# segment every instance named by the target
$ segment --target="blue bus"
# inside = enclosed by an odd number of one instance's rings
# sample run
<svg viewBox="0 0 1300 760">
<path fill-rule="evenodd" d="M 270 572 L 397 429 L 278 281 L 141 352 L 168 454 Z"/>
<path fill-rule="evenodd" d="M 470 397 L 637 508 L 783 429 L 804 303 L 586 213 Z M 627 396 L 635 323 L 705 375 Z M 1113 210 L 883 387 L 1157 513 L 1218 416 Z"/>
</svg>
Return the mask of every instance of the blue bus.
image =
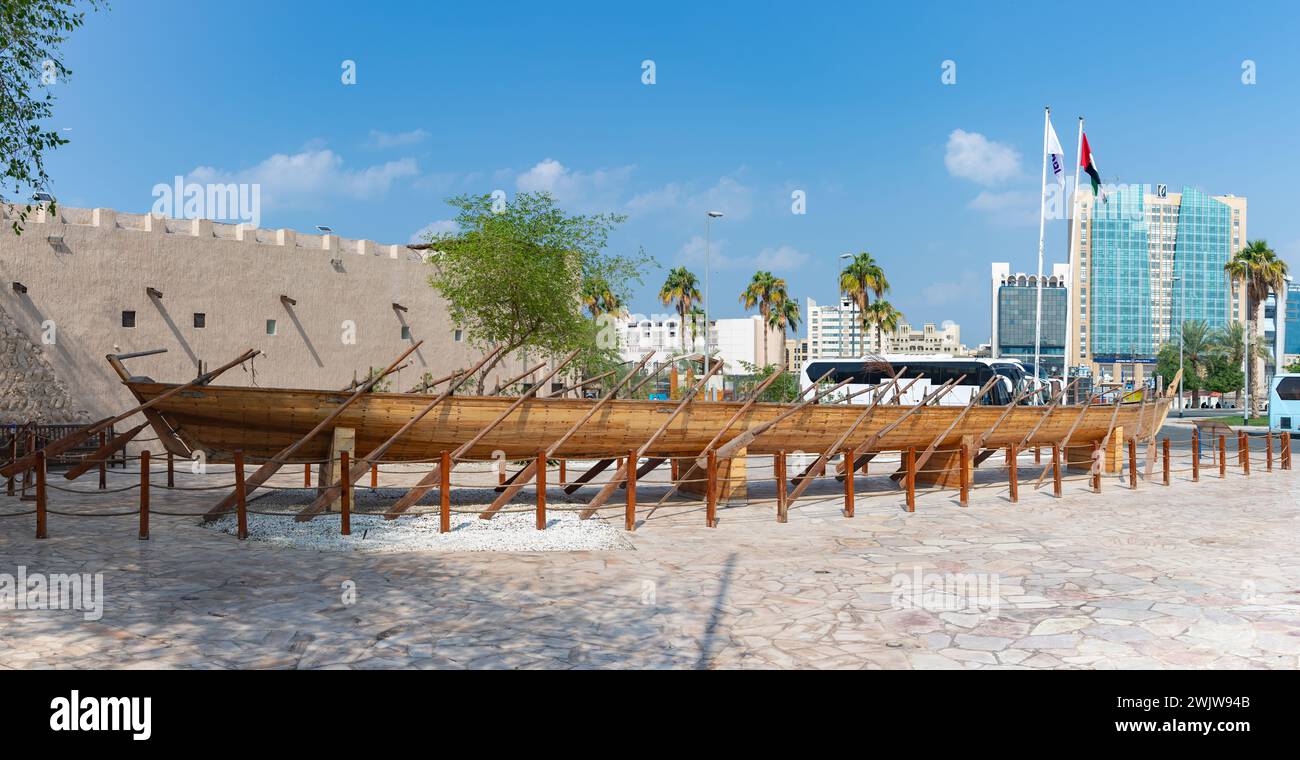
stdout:
<svg viewBox="0 0 1300 760">
<path fill-rule="evenodd" d="M 1269 406 L 1269 425 L 1272 430 L 1300 431 L 1300 373 L 1280 373 L 1274 376 L 1271 388 Z"/>
</svg>

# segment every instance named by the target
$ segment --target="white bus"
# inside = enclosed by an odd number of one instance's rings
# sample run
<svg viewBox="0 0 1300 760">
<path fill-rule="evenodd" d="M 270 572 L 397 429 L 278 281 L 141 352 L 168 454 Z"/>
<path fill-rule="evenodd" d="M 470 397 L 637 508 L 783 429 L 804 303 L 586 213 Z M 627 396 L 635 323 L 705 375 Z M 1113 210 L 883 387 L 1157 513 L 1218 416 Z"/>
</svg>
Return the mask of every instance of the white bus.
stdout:
<svg viewBox="0 0 1300 760">
<path fill-rule="evenodd" d="M 893 368 L 887 371 L 878 360 L 846 359 L 813 360 L 806 363 L 801 378 L 801 389 L 806 390 L 829 372 L 825 382 L 833 385 L 849 378 L 850 383 L 824 400 L 829 403 L 888 381 L 898 369 L 906 368 L 898 383 L 900 389 L 920 377 L 901 397 L 900 404 L 907 405 L 919 403 L 928 393 L 946 382 L 961 378 L 960 382 L 937 402 L 941 405 L 966 405 L 977 391 L 996 376 L 999 380 L 977 403 L 988 405 L 1006 405 L 1031 382 L 1019 362 L 1003 359 L 918 356 L 895 356 L 881 357 Z M 870 404 L 878 391 L 871 391 L 853 397 L 849 403 Z M 894 388 L 880 390 L 886 402 L 893 402 Z"/>
<path fill-rule="evenodd" d="M 1270 429 L 1295 432 L 1300 429 L 1300 373 L 1280 373 L 1274 376 L 1271 388 L 1268 412 Z"/>
</svg>

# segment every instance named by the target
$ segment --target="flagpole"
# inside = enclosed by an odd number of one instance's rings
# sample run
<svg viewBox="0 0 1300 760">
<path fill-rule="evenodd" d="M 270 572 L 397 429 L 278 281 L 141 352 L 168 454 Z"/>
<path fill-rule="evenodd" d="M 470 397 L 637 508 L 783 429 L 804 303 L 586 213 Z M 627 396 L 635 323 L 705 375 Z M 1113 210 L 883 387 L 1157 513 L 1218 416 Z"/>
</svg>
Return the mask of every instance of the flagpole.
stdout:
<svg viewBox="0 0 1300 760">
<path fill-rule="evenodd" d="M 1045 224 L 1046 176 L 1047 169 L 1048 135 L 1050 120 L 1050 106 L 1045 108 L 1043 135 L 1042 171 L 1040 195 L 1040 232 L 1038 244 L 1036 314 L 1035 329 L 1035 351 L 1034 356 L 1035 388 L 1040 377 L 1045 375 L 1040 364 L 1041 340 L 1042 294 Z"/>
<path fill-rule="evenodd" d="M 1078 120 L 1078 131 L 1073 191 L 1071 198 L 1071 218 L 1072 224 L 1068 225 L 1070 237 L 1068 244 L 1069 287 L 1072 297 L 1078 293 L 1078 283 L 1080 278 L 1076 276 L 1075 265 L 1075 254 L 1081 231 L 1081 225 L 1078 214 L 1079 157 L 1081 155 L 1084 124 L 1084 120 L 1081 115 Z M 1066 315 L 1065 357 L 1063 363 L 1063 377 L 1068 377 L 1072 357 L 1070 344 L 1078 335 L 1078 331 L 1074 324 L 1073 315 L 1074 308 L 1067 308 Z M 1079 304 L 1082 309 L 1082 300 L 1080 296 Z"/>
</svg>

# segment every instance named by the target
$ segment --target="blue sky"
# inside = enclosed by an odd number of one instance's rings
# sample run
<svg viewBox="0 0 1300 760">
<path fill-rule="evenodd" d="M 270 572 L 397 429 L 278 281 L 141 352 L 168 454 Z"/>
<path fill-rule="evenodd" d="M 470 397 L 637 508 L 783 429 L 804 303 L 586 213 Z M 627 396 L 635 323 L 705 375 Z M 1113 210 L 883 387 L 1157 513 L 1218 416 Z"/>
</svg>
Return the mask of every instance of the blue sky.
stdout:
<svg viewBox="0 0 1300 760">
<path fill-rule="evenodd" d="M 1103 178 L 1249 196 L 1249 237 L 1263 237 L 1300 268 L 1300 216 L 1289 184 L 1299 166 L 1300 52 L 1292 39 L 1300 11 L 1283 3 L 1104 3 L 1035 5 L 1012 11 L 971 3 L 800 5 L 788 3 L 540 3 L 176 2 L 117 0 L 110 11 L 93 14 L 64 50 L 74 78 L 57 86 L 56 123 L 70 140 L 49 162 L 55 193 L 64 204 L 146 212 L 153 187 L 176 176 L 262 183 L 262 226 L 303 229 L 326 223 L 343 236 L 399 243 L 452 216 L 443 199 L 459 193 L 550 189 L 570 211 L 628 213 L 611 247 L 618 252 L 643 248 L 658 261 L 630 305 L 638 313 L 666 312 L 653 297 L 669 267 L 685 263 L 701 276 L 705 210 L 727 213 L 713 228 L 713 314 L 739 317 L 738 294 L 757 267 L 786 278 L 792 295 L 833 302 L 839 253 L 870 250 L 884 265 L 894 288 L 887 297 L 913 322 L 956 320 L 969 346 L 989 339 L 989 262 L 1029 271 L 1035 266 L 1042 107 L 1048 105 L 1072 166 L 1077 115 L 1083 114 Z M 1047 261 L 1065 260 L 1064 222 L 1048 222 Z M 342 61 L 356 61 L 356 85 L 341 83 Z M 807 213 L 790 213 L 794 190 L 806 192 Z M 654 60 L 656 84 L 642 84 L 642 60 Z M 956 84 L 940 83 L 945 60 L 956 62 Z M 1254 61 L 1257 84 L 1242 84 L 1245 60 Z"/>
</svg>

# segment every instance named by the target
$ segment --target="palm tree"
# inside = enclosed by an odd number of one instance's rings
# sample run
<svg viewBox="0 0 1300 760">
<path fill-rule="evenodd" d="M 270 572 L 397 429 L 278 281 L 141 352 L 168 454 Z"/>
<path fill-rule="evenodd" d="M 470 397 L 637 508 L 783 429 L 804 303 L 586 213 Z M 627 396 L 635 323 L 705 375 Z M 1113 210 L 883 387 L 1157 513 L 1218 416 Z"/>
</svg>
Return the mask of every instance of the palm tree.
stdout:
<svg viewBox="0 0 1300 760">
<path fill-rule="evenodd" d="M 772 311 L 787 298 L 785 279 L 775 277 L 770 271 L 758 271 L 753 275 L 752 280 L 740 296 L 740 302 L 746 310 L 757 307 L 761 317 L 761 323 L 765 326 L 769 325 Z M 762 341 L 763 347 L 763 367 L 768 366 L 768 342 L 765 334 Z"/>
<path fill-rule="evenodd" d="M 789 331 L 797 332 L 801 316 L 798 302 L 786 296 L 768 313 L 766 324 L 768 328 L 779 333 L 784 341 L 785 335 Z"/>
<path fill-rule="evenodd" d="M 580 296 L 583 305 L 589 312 L 593 318 L 597 318 L 604 314 L 620 315 L 623 310 L 621 299 L 614 293 L 605 279 L 601 277 L 588 277 L 583 280 Z"/>
<path fill-rule="evenodd" d="M 1246 344 L 1255 346 L 1257 342 L 1259 310 L 1271 290 L 1278 291 L 1285 287 L 1288 265 L 1270 248 L 1264 239 L 1250 241 L 1225 264 L 1224 270 L 1233 282 L 1243 284 L 1246 290 L 1249 328 Z M 1247 387 L 1249 391 L 1251 409 L 1244 412 L 1247 418 L 1260 406 L 1260 400 L 1263 394 L 1261 386 L 1263 364 L 1253 350 L 1247 365 Z"/>
<path fill-rule="evenodd" d="M 698 306 L 692 306 L 687 316 L 691 338 L 691 345 L 694 346 L 698 338 L 702 322 L 705 316 L 704 310 Z M 685 325 L 681 328 L 685 331 Z"/>
<path fill-rule="evenodd" d="M 1232 366 L 1241 367 L 1244 363 L 1246 351 L 1246 327 L 1240 322 L 1234 321 L 1209 333 L 1207 339 L 1210 348 Z M 1271 355 L 1266 342 L 1262 337 L 1256 337 L 1254 354 L 1255 358 L 1268 359 Z M 1241 389 L 1237 388 L 1234 399 L 1239 407 L 1241 403 Z"/>
<path fill-rule="evenodd" d="M 875 325 L 877 334 L 877 343 L 880 353 L 884 354 L 883 331 L 894 332 L 904 316 L 890 302 L 879 299 L 867 306 L 865 321 Z"/>
<path fill-rule="evenodd" d="M 691 305 L 701 299 L 696 276 L 684 267 L 675 267 L 669 273 L 659 293 L 660 302 L 665 306 L 674 305 L 679 317 L 679 330 L 681 334 L 683 352 L 686 352 L 685 339 L 686 316 L 691 310 Z"/>
<path fill-rule="evenodd" d="M 1198 382 L 1192 383 L 1192 408 L 1199 408 L 1200 379 L 1207 364 L 1220 349 L 1220 345 L 1211 332 L 1205 320 L 1186 320 L 1181 327 L 1181 337 L 1184 362 Z"/>
<path fill-rule="evenodd" d="M 863 251 L 856 255 L 840 273 L 840 291 L 854 302 L 858 309 L 862 328 L 865 333 L 868 324 L 867 311 L 872 293 L 879 300 L 890 288 L 882 268 L 870 253 Z"/>
</svg>

